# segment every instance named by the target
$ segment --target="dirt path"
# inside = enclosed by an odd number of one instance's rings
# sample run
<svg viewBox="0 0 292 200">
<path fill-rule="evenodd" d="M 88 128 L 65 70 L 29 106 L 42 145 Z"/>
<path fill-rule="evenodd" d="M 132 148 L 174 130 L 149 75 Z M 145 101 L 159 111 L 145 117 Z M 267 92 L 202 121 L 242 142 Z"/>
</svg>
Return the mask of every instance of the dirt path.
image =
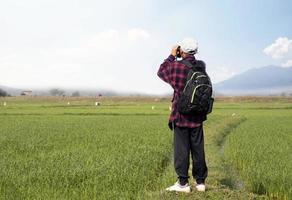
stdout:
<svg viewBox="0 0 292 200">
<path fill-rule="evenodd" d="M 215 120 L 204 126 L 205 130 L 205 142 L 206 156 L 209 173 L 206 181 L 207 191 L 204 193 L 196 192 L 194 182 L 195 181 L 191 180 L 192 192 L 189 194 L 179 194 L 167 192 L 163 190 L 177 179 L 173 169 L 173 162 L 171 161 L 157 183 L 159 186 L 156 191 L 147 192 L 146 199 L 235 199 L 267 199 L 267 197 L 251 193 L 245 190 L 244 185 L 238 178 L 235 171 L 224 160 L 223 155 L 224 141 L 226 136 L 247 119 L 243 116 L 224 116 L 219 120 Z M 141 195 L 140 199 L 145 199 Z M 191 175 L 191 168 L 189 172 Z"/>
</svg>

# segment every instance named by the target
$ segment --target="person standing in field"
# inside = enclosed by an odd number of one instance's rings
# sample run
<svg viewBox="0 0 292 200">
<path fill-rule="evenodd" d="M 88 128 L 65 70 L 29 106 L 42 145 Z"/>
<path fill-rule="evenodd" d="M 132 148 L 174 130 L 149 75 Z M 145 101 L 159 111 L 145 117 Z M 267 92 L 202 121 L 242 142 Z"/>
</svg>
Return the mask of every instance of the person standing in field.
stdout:
<svg viewBox="0 0 292 200">
<path fill-rule="evenodd" d="M 172 106 L 168 124 L 169 128 L 174 132 L 174 166 L 178 179 L 176 183 L 165 189 L 168 191 L 185 192 L 189 193 L 191 190 L 188 179 L 189 179 L 188 171 L 189 169 L 189 157 L 191 152 L 192 164 L 192 175 L 196 182 L 196 189 L 199 191 L 205 191 L 205 180 L 208 173 L 208 169 L 206 165 L 205 159 L 204 144 L 203 123 L 207 118 L 205 114 L 200 115 L 184 114 L 179 113 L 177 109 L 177 100 L 184 88 L 189 70 L 189 67 L 182 62 L 177 60 L 177 57 L 180 57 L 204 71 L 205 71 L 205 65 L 203 61 L 197 60 L 194 55 L 197 53 L 198 48 L 198 44 L 193 38 L 186 38 L 172 48 L 171 53 L 160 66 L 157 75 L 172 87 L 174 91 L 172 101 Z"/>
</svg>

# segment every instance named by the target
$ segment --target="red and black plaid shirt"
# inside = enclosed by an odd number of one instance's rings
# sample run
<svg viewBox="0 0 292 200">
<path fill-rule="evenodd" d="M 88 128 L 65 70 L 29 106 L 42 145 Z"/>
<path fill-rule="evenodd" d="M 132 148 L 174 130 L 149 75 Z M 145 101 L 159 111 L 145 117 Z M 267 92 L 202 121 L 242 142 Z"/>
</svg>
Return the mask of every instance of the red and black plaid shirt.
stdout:
<svg viewBox="0 0 292 200">
<path fill-rule="evenodd" d="M 157 74 L 162 80 L 170 84 L 174 90 L 172 102 L 172 106 L 171 113 L 169 119 L 169 124 L 170 126 L 172 122 L 174 122 L 176 126 L 183 127 L 193 128 L 197 127 L 201 125 L 201 123 L 197 122 L 196 116 L 190 115 L 180 114 L 177 110 L 177 98 L 183 90 L 186 80 L 189 69 L 190 68 L 180 62 L 176 61 L 175 62 L 175 57 L 171 54 L 167 59 L 166 58 L 162 64 L 161 64 Z M 185 59 L 191 61 L 196 59 L 193 55 L 185 58 Z"/>
</svg>

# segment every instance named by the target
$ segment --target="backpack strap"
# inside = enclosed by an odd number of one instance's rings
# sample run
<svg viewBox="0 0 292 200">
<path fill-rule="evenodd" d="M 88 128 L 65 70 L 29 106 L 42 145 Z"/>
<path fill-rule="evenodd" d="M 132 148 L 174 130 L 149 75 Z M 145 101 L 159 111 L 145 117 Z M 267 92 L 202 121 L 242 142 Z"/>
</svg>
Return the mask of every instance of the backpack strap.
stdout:
<svg viewBox="0 0 292 200">
<path fill-rule="evenodd" d="M 193 69 L 195 67 L 192 63 L 187 60 L 181 60 L 180 62 L 187 66 L 188 67 Z"/>
<path fill-rule="evenodd" d="M 181 60 L 180 62 L 190 68 L 194 71 L 204 72 L 205 71 L 200 68 L 195 65 L 197 64 L 192 64 L 190 61 L 186 60 Z"/>
<path fill-rule="evenodd" d="M 191 69 L 195 72 L 201 72 L 206 74 L 210 82 L 211 82 L 210 78 L 206 72 L 204 68 L 203 71 L 201 68 L 196 66 L 196 64 L 193 65 L 190 61 L 186 60 L 181 60 L 178 62 L 180 62 L 185 65 Z"/>
</svg>

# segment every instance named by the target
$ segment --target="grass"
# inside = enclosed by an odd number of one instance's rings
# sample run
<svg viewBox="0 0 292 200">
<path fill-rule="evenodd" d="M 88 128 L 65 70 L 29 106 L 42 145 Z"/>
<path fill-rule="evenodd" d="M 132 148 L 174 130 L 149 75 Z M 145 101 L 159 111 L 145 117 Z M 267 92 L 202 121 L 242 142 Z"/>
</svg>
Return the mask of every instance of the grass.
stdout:
<svg viewBox="0 0 292 200">
<path fill-rule="evenodd" d="M 224 138 L 234 130 L 237 126 L 245 121 L 245 118 L 242 116 L 230 117 L 232 116 L 223 116 L 217 115 L 213 120 L 209 121 L 205 125 L 205 148 L 207 153 L 206 156 L 209 173 L 206 183 L 207 187 L 207 192 L 203 193 L 195 191 L 195 187 L 194 180 L 191 181 L 191 187 L 193 191 L 189 194 L 182 194 L 167 192 L 164 189 L 168 186 L 174 183 L 176 179 L 176 174 L 174 173 L 173 164 L 171 163 L 165 171 L 163 175 L 160 179 L 158 188 L 154 191 L 150 191 L 146 199 L 199 199 L 261 199 L 266 199 L 266 196 L 254 194 L 249 192 L 242 187 L 236 187 L 238 179 L 237 174 L 233 173 L 231 174 L 230 170 L 227 170 L 230 166 L 224 162 L 222 151 L 223 143 Z M 191 168 L 188 173 L 191 174 Z"/>
<path fill-rule="evenodd" d="M 256 115 L 251 112 L 247 121 L 236 129 L 231 136 L 227 139 L 225 147 L 225 154 L 228 159 L 238 170 L 245 183 L 246 187 L 251 191 L 262 194 L 267 194 L 270 198 L 288 199 L 292 199 L 292 152 L 291 147 L 292 135 L 291 112 L 287 112 L 280 110 L 269 114 L 266 112 L 258 112 Z"/>
<path fill-rule="evenodd" d="M 232 98 L 218 99 L 215 104 L 215 109 L 204 125 L 206 156 L 209 174 L 206 184 L 208 189 L 206 193 L 199 193 L 195 191 L 189 194 L 165 193 L 164 189 L 176 180 L 172 162 L 172 133 L 167 127 L 170 99 L 166 98 L 139 97 L 95 98 L 63 98 L 13 97 L 0 100 L 7 102 L 7 106 L 0 105 L 0 199 L 247 199 L 290 198 L 291 174 L 291 127 L 289 123 L 292 116 L 291 98 Z M 101 102 L 101 106 L 95 106 L 96 101 Z M 69 100 L 71 105 L 66 105 Z"/>
<path fill-rule="evenodd" d="M 163 168 L 166 157 L 170 150 L 170 137 L 161 126 L 163 118 L 155 116 L 73 116 L 28 116 L 24 117 L 6 116 L 1 118 L 3 125 L 1 126 L 0 153 L 1 158 L 0 165 L 0 197 L 7 199 L 23 198 L 28 199 L 104 199 L 133 198 L 149 184 Z M 135 123 L 130 124 L 133 120 Z"/>
</svg>

